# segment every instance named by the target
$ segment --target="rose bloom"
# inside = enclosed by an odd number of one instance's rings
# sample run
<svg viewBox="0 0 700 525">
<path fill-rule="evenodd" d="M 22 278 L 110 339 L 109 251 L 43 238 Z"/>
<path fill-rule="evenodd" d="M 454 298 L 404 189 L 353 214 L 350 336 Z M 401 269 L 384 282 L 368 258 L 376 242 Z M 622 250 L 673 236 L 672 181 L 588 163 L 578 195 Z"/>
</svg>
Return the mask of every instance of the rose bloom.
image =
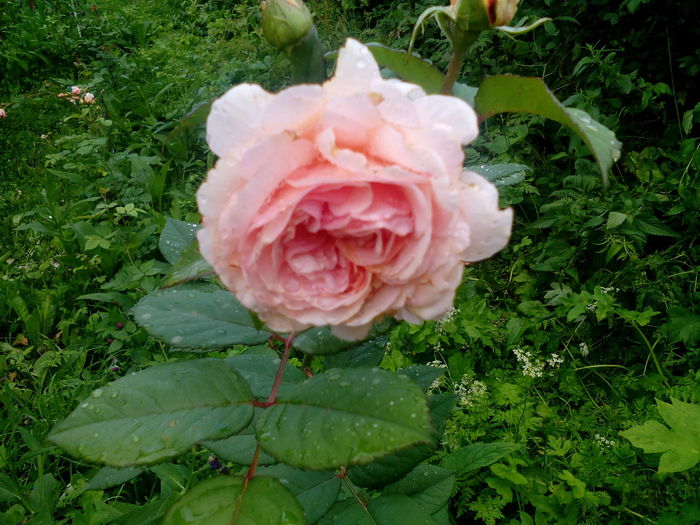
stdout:
<svg viewBox="0 0 700 525">
<path fill-rule="evenodd" d="M 330 324 L 337 336 L 348 339 L 364 337 L 373 321 L 387 314 L 413 322 L 439 318 L 451 309 L 465 263 L 487 258 L 505 246 L 511 233 L 512 210 L 499 210 L 497 189 L 482 176 L 463 170 L 463 146 L 478 136 L 477 116 L 470 106 L 458 98 L 426 94 L 420 87 L 394 79 L 384 81 L 368 48 L 350 38 L 340 51 L 334 77 L 322 85 L 296 85 L 272 95 L 253 83 L 237 85 L 214 102 L 207 123 L 207 142 L 219 159 L 196 195 L 203 225 L 198 234 L 201 253 L 213 266 L 223 283 L 273 330 L 283 332 Z"/>
<path fill-rule="evenodd" d="M 81 92 L 80 88 L 77 86 L 72 86 L 71 89 L 71 93 L 75 95 L 79 95 Z"/>
<path fill-rule="evenodd" d="M 87 104 L 94 104 L 95 102 L 95 96 L 91 93 L 89 92 L 85 94 L 83 98 L 83 102 Z"/>
<path fill-rule="evenodd" d="M 6 118 L 7 116 L 7 114 L 5 110 L 1 108 L 0 109 L 0 118 Z"/>
</svg>

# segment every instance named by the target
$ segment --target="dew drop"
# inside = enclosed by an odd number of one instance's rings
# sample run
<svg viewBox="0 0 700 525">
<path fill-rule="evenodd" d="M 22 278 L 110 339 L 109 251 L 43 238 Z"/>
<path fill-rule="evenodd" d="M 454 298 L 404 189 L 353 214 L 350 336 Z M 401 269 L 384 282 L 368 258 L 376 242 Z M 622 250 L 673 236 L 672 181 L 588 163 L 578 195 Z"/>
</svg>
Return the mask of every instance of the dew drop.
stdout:
<svg viewBox="0 0 700 525">
<path fill-rule="evenodd" d="M 108 396 L 112 399 L 115 399 L 119 396 L 119 392 L 113 392 Z"/>
<path fill-rule="evenodd" d="M 140 441 L 140 437 L 138 435 L 134 435 L 132 436 L 132 440 L 134 443 L 138 443 Z"/>
<path fill-rule="evenodd" d="M 180 343 L 183 339 L 183 337 L 179 335 L 178 335 L 171 338 L 170 343 L 174 345 Z"/>
<path fill-rule="evenodd" d="M 104 391 L 103 390 L 99 388 L 92 392 L 91 396 L 94 398 L 99 398 L 103 395 Z"/>
<path fill-rule="evenodd" d="M 153 315 L 149 312 L 147 312 L 141 315 L 141 320 L 147 320 L 151 318 L 152 316 Z"/>
<path fill-rule="evenodd" d="M 83 402 L 78 405 L 82 408 L 87 408 L 89 404 L 87 402 Z"/>
</svg>

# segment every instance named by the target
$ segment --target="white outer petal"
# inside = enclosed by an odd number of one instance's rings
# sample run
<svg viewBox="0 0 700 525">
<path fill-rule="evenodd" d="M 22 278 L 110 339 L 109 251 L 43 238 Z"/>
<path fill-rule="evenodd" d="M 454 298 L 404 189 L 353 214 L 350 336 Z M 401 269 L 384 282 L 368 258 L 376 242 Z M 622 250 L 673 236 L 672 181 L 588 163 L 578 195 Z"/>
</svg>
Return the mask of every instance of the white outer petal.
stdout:
<svg viewBox="0 0 700 525">
<path fill-rule="evenodd" d="M 505 247 L 510 237 L 512 222 L 512 209 L 500 210 L 498 202 L 498 192 L 495 186 L 485 178 L 475 173 L 468 171 L 463 171 L 461 178 L 463 185 L 461 193 L 460 205 L 463 217 L 469 227 L 470 239 L 470 244 L 461 254 L 461 258 L 467 262 L 474 262 L 488 258 Z"/>
<path fill-rule="evenodd" d="M 265 109 L 274 97 L 256 84 L 241 84 L 232 88 L 214 102 L 207 120 L 206 139 L 211 150 L 219 157 L 223 157 L 230 153 L 244 151 L 250 143 L 260 137 L 262 128 L 262 120 Z"/>
<path fill-rule="evenodd" d="M 374 80 L 381 79 L 379 68 L 373 56 L 367 47 L 354 39 L 348 38 L 344 47 L 339 50 L 336 68 L 333 77 L 324 84 L 324 89 L 328 94 L 349 96 L 362 92 L 367 93 Z"/>
</svg>

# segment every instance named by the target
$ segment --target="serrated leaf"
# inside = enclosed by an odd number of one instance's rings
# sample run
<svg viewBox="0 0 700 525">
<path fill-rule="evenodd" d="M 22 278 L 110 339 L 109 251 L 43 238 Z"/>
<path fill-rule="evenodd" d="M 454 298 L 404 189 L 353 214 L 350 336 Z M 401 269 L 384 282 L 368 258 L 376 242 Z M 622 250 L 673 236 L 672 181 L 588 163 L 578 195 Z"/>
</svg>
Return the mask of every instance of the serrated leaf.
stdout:
<svg viewBox="0 0 700 525">
<path fill-rule="evenodd" d="M 324 357 L 324 365 L 327 369 L 336 368 L 370 368 L 378 366 L 384 355 L 388 337 L 383 334 L 362 343 L 348 350 L 335 354 Z"/>
<path fill-rule="evenodd" d="M 278 357 L 256 354 L 240 354 L 224 359 L 224 363 L 233 368 L 242 375 L 250 387 L 254 397 L 260 399 L 268 397 L 272 389 L 275 377 L 279 368 L 280 360 Z M 304 374 L 297 368 L 287 363 L 284 371 L 283 382 L 280 387 L 280 392 L 293 385 L 303 382 L 305 378 Z"/>
<path fill-rule="evenodd" d="M 694 467 L 700 460 L 700 405 L 687 403 L 671 398 L 672 404 L 657 400 L 657 409 L 669 428 L 656 421 L 649 421 L 620 433 L 636 447 L 641 448 L 647 453 L 662 453 L 659 464 L 659 472 L 678 472 Z"/>
<path fill-rule="evenodd" d="M 161 338 L 171 345 L 177 347 L 195 348 L 200 347 L 212 348 L 239 344 L 252 345 L 264 342 L 270 337 L 269 333 L 258 329 L 249 311 L 242 306 L 231 292 L 223 290 L 210 291 L 176 287 L 169 289 L 155 291 L 144 297 L 132 308 L 131 312 L 138 324 L 145 328 L 149 334 Z"/>
<path fill-rule="evenodd" d="M 422 461 L 431 455 L 435 446 L 431 444 L 418 444 L 387 455 L 367 464 L 354 466 L 349 471 L 349 478 L 356 485 L 368 488 L 377 488 L 385 486 L 400 479 Z M 445 393 L 426 397 L 435 431 L 434 435 L 438 437 L 443 434 L 444 423 L 459 396 Z"/>
<path fill-rule="evenodd" d="M 502 164 L 486 164 L 467 166 L 466 170 L 472 171 L 485 177 L 495 185 L 500 188 L 517 184 L 523 181 L 528 173 L 532 171 L 531 167 L 525 165 L 512 163 L 504 163 Z"/>
<path fill-rule="evenodd" d="M 454 471 L 461 475 L 471 471 L 479 469 L 489 465 L 497 461 L 503 457 L 513 452 L 519 448 L 517 444 L 504 442 L 494 442 L 492 443 L 476 443 L 461 448 L 450 454 L 443 459 L 440 464 L 444 468 L 449 469 Z"/>
<path fill-rule="evenodd" d="M 329 355 L 338 353 L 348 349 L 356 343 L 354 342 L 341 339 L 334 336 L 329 326 L 322 326 L 320 327 L 313 327 L 303 332 L 296 336 L 293 343 L 293 347 L 298 350 L 307 354 L 316 355 Z"/>
<path fill-rule="evenodd" d="M 304 510 L 307 521 L 312 524 L 324 515 L 337 499 L 341 486 L 341 482 L 335 471 L 323 471 L 319 472 L 297 469 L 284 464 L 267 467 L 263 467 L 256 470 L 256 475 L 270 477 L 277 479 L 293 494 Z"/>
<path fill-rule="evenodd" d="M 170 218 L 167 218 L 166 224 L 161 233 L 158 245 L 160 250 L 166 261 L 172 264 L 177 261 L 185 249 L 195 238 L 195 234 L 199 226 L 195 224 Z"/>
<path fill-rule="evenodd" d="M 456 477 L 454 471 L 445 469 L 437 466 L 420 464 L 416 467 L 403 478 L 395 483 L 388 486 L 383 490 L 383 494 L 403 494 L 409 496 L 415 501 L 427 512 L 431 514 L 439 511 L 448 501 L 451 496 Z"/>
<path fill-rule="evenodd" d="M 278 481 L 272 478 L 256 477 L 250 480 L 242 496 L 244 480 L 238 477 L 221 476 L 202 482 L 187 493 L 170 508 L 161 525 L 230 525 L 234 522 L 238 525 L 303 525 L 307 523 L 304 517 L 303 510 L 292 494 Z"/>
<path fill-rule="evenodd" d="M 380 369 L 333 369 L 315 376 L 300 385 L 290 393 L 279 396 L 275 405 L 267 409 L 256 424 L 256 434 L 263 449 L 283 462 L 302 468 L 326 469 L 366 462 L 413 444 L 432 442 L 432 429 L 426 400 L 419 387 L 409 380 Z"/>
<path fill-rule="evenodd" d="M 609 212 L 607 221 L 606 225 L 606 229 L 613 229 L 618 227 L 624 223 L 627 219 L 627 215 L 623 213 L 619 212 L 612 211 Z"/>
<path fill-rule="evenodd" d="M 219 359 L 202 359 L 155 366 L 121 378 L 95 391 L 63 421 L 55 426 L 47 439 L 72 455 L 80 458 L 113 466 L 125 466 L 150 464 L 182 453 L 200 440 L 225 438 L 244 428 L 253 417 L 252 393 L 245 381 L 236 371 L 226 366 Z"/>
<path fill-rule="evenodd" d="M 370 500 L 366 508 L 361 507 L 356 501 L 342 502 L 334 506 L 329 513 L 320 520 L 318 525 L 437 525 L 429 514 L 415 501 L 404 495 L 384 495 L 377 498 Z"/>
<path fill-rule="evenodd" d="M 177 260 L 162 281 L 161 287 L 170 287 L 188 281 L 196 279 L 200 279 L 211 275 L 214 271 L 207 261 L 203 259 L 198 249 L 198 243 L 195 239 L 184 249 Z"/>
<path fill-rule="evenodd" d="M 417 384 L 424 392 L 428 390 L 433 383 L 437 378 L 445 373 L 444 369 L 434 367 L 425 365 L 413 365 L 396 371 L 398 374 L 406 376 Z"/>
<path fill-rule="evenodd" d="M 257 445 L 257 441 L 254 430 L 254 422 L 263 410 L 262 408 L 255 408 L 255 413 L 252 421 L 247 427 L 238 433 L 227 438 L 219 440 L 206 440 L 199 443 L 212 452 L 221 459 L 233 462 L 240 465 L 249 465 L 253 459 Z M 261 451 L 258 458 L 258 465 L 270 465 L 276 463 L 276 459 L 265 452 Z"/>
<path fill-rule="evenodd" d="M 672 343 L 682 341 L 688 346 L 696 344 L 700 339 L 700 315 L 681 307 L 673 306 L 668 310 L 670 321 L 664 325 L 664 330 L 668 335 Z"/>
<path fill-rule="evenodd" d="M 145 469 L 141 467 L 128 467 L 124 468 L 104 467 L 93 476 L 85 486 L 84 490 L 100 490 L 122 484 L 140 475 Z"/>
<path fill-rule="evenodd" d="M 589 148 L 599 166 L 604 185 L 607 185 L 607 175 L 613 163 L 619 159 L 621 145 L 612 131 L 593 119 L 585 112 L 578 109 L 565 107 L 551 92 L 542 79 L 538 78 L 509 75 L 498 75 L 487 78 L 483 81 L 475 98 L 477 112 L 487 117 L 504 112 L 522 112 L 536 114 L 563 124 L 576 133 Z"/>
</svg>

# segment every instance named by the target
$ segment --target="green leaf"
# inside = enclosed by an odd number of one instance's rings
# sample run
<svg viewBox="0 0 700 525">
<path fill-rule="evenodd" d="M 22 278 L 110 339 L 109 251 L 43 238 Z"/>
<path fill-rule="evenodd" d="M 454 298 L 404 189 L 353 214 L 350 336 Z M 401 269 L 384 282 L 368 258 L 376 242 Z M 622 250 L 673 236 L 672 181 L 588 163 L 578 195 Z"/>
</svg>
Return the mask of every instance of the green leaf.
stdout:
<svg viewBox="0 0 700 525">
<path fill-rule="evenodd" d="M 294 495 L 304 510 L 305 516 L 309 523 L 314 523 L 324 515 L 337 499 L 341 486 L 341 480 L 334 471 L 323 471 L 319 472 L 297 469 L 284 464 L 274 466 L 258 468 L 255 475 L 277 478 Z"/>
<path fill-rule="evenodd" d="M 198 104 L 194 109 L 187 114 L 169 134 L 168 139 L 171 141 L 179 137 L 183 133 L 188 130 L 196 127 L 205 123 L 209 114 L 214 100 L 209 101 Z"/>
<path fill-rule="evenodd" d="M 481 85 L 475 99 L 477 112 L 488 118 L 501 112 L 523 112 L 536 114 L 563 124 L 576 133 L 590 149 L 599 166 L 604 185 L 607 185 L 607 175 L 612 163 L 619 159 L 621 144 L 615 137 L 614 133 L 581 110 L 563 106 L 551 92 L 542 79 L 509 75 L 499 75 L 486 78 Z"/>
<path fill-rule="evenodd" d="M 190 289 L 171 288 L 166 290 L 158 290 L 142 298 L 131 310 L 136 321 L 152 335 L 163 339 L 172 346 L 193 348 L 202 347 L 219 347 L 237 344 L 253 345 L 264 342 L 270 337 L 269 333 L 258 329 L 249 311 L 242 306 L 231 292 L 223 290 L 210 291 Z"/>
<path fill-rule="evenodd" d="M 318 525 L 436 525 L 436 523 L 426 511 L 416 501 L 405 495 L 386 495 L 370 500 L 366 508 L 361 507 L 355 500 L 336 504 L 326 516 L 318 522 Z"/>
<path fill-rule="evenodd" d="M 610 213 L 609 211 L 606 227 L 608 230 L 616 228 L 623 224 L 627 219 L 627 215 L 623 213 L 619 212 L 611 211 Z"/>
<path fill-rule="evenodd" d="M 461 448 L 445 457 L 440 464 L 443 468 L 454 470 L 458 474 L 462 474 L 485 467 L 495 462 L 505 456 L 513 452 L 519 448 L 517 444 L 504 442 L 495 442 L 491 443 L 476 443 Z"/>
<path fill-rule="evenodd" d="M 306 523 L 302 508 L 291 493 L 278 481 L 272 478 L 256 477 L 250 480 L 242 496 L 244 480 L 238 477 L 221 476 L 206 481 L 196 486 L 172 506 L 164 518 L 162 525 L 231 525 L 235 516 L 236 525 L 302 525 Z"/>
<path fill-rule="evenodd" d="M 182 253 L 188 245 L 190 245 L 195 238 L 196 231 L 199 227 L 198 225 L 170 218 L 167 218 L 166 224 L 160 236 L 158 245 L 160 250 L 167 262 L 173 264 L 179 259 Z"/>
<path fill-rule="evenodd" d="M 422 465 L 417 466 L 403 478 L 397 482 L 388 486 L 383 490 L 383 494 L 404 494 L 411 497 L 425 510 L 431 514 L 439 511 L 442 506 L 446 504 L 451 496 L 456 477 L 454 471 L 431 465 Z"/>
<path fill-rule="evenodd" d="M 327 369 L 336 368 L 370 368 L 378 366 L 384 355 L 388 337 L 384 335 L 380 335 L 348 350 L 335 354 L 324 357 L 324 365 Z"/>
<path fill-rule="evenodd" d="M 122 484 L 140 475 L 145 469 L 141 467 L 128 467 L 124 468 L 104 467 L 93 476 L 85 486 L 85 490 L 100 490 Z"/>
<path fill-rule="evenodd" d="M 517 184 L 523 181 L 528 173 L 532 172 L 532 168 L 526 165 L 511 163 L 504 163 L 502 164 L 486 164 L 467 166 L 466 169 L 482 175 L 490 181 L 496 186 L 500 188 Z"/>
<path fill-rule="evenodd" d="M 206 440 L 199 443 L 220 458 L 241 465 L 249 465 L 253 459 L 257 445 L 257 441 L 254 430 L 254 422 L 264 409 L 256 408 L 253 420 L 245 429 L 236 434 L 224 439 L 218 440 Z M 268 465 L 276 463 L 276 459 L 265 452 L 261 450 L 258 460 L 258 465 Z"/>
<path fill-rule="evenodd" d="M 293 343 L 293 347 L 298 350 L 307 354 L 316 355 L 329 355 L 338 353 L 343 351 L 354 345 L 355 342 L 341 339 L 334 336 L 328 326 L 316 327 L 308 329 L 296 336 Z"/>
<path fill-rule="evenodd" d="M 349 470 L 349 477 L 352 482 L 361 487 L 374 488 L 379 488 L 396 481 L 403 477 L 419 463 L 431 455 L 435 446 L 431 444 L 419 444 L 398 451 L 380 458 L 368 464 L 355 466 Z M 444 394 L 428 396 L 427 400 L 433 424 L 435 428 L 435 436 L 442 436 L 445 421 L 454 406 L 458 396 L 454 394 Z"/>
<path fill-rule="evenodd" d="M 289 394 L 280 395 L 275 405 L 267 409 L 255 425 L 258 440 L 264 450 L 286 463 L 303 468 L 325 469 L 372 461 L 376 458 L 413 444 L 432 442 L 432 429 L 426 401 L 418 386 L 408 379 L 376 369 L 333 369 L 315 376 L 303 383 Z"/>
<path fill-rule="evenodd" d="M 161 283 L 161 287 L 170 287 L 188 281 L 202 278 L 211 275 L 214 271 L 207 261 L 203 259 L 198 250 L 198 244 L 195 238 L 189 244 L 182 252 L 179 257 Z"/>
<path fill-rule="evenodd" d="M 266 399 L 269 395 L 272 389 L 275 377 L 279 367 L 280 361 L 279 357 L 256 354 L 243 354 L 229 357 L 224 360 L 225 364 L 233 368 L 240 373 L 249 385 L 254 397 L 258 399 Z M 280 392 L 284 392 L 288 388 L 305 380 L 304 374 L 297 368 L 287 363 L 284 370 L 283 382 L 280 387 Z"/>
<path fill-rule="evenodd" d="M 236 371 L 223 365 L 219 359 L 203 359 L 160 365 L 123 377 L 104 387 L 96 390 L 63 421 L 55 426 L 48 438 L 52 442 L 76 457 L 113 466 L 143 465 L 156 462 L 182 453 L 200 440 L 224 438 L 244 428 L 253 417 L 252 393 L 245 381 Z"/>
<path fill-rule="evenodd" d="M 444 78 L 442 73 L 433 64 L 414 53 L 409 55 L 407 52 L 394 49 L 378 43 L 368 43 L 366 45 L 373 55 L 378 64 L 393 71 L 406 81 L 414 83 L 420 86 L 429 94 L 436 94 L 440 92 Z"/>
<path fill-rule="evenodd" d="M 662 453 L 658 470 L 661 473 L 679 472 L 694 467 L 700 460 L 700 405 L 687 403 L 671 398 L 672 404 L 657 400 L 657 408 L 664 421 L 669 425 L 670 429 L 656 421 L 650 421 L 620 433 L 636 447 L 641 448 L 647 453 Z"/>
<path fill-rule="evenodd" d="M 670 321 L 664 325 L 663 329 L 668 335 L 672 344 L 681 341 L 688 346 L 695 345 L 700 339 L 700 315 L 693 312 L 677 306 L 671 306 L 668 311 Z"/>
<path fill-rule="evenodd" d="M 396 371 L 400 375 L 404 375 L 416 383 L 424 392 L 428 390 L 433 383 L 437 378 L 445 373 L 445 369 L 442 369 L 425 365 L 413 365 Z"/>
</svg>

